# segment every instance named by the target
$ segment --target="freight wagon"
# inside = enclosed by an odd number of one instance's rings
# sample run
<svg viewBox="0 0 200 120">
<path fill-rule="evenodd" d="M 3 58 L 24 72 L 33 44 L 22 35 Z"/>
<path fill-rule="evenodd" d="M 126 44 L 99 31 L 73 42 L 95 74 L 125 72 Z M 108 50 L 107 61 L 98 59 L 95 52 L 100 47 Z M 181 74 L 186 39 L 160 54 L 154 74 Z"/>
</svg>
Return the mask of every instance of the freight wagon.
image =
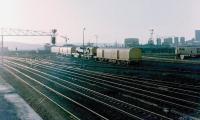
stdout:
<svg viewBox="0 0 200 120">
<path fill-rule="evenodd" d="M 137 48 L 98 48 L 97 51 L 97 59 L 101 61 L 115 62 L 116 63 L 122 64 L 124 63 L 129 64 L 134 62 L 138 62 L 141 61 L 142 57 L 142 54 L 141 49 Z"/>
<path fill-rule="evenodd" d="M 72 54 L 76 52 L 76 47 L 60 47 L 60 54 L 65 56 L 70 55 L 74 55 Z"/>
<path fill-rule="evenodd" d="M 177 47 L 175 51 L 176 56 L 179 58 L 183 59 L 189 57 L 199 57 L 200 55 L 200 47 Z"/>
<path fill-rule="evenodd" d="M 51 53 L 59 54 L 60 52 L 60 47 L 54 46 L 55 47 L 51 47 Z"/>
<path fill-rule="evenodd" d="M 137 48 L 104 48 L 90 47 L 86 47 L 84 51 L 84 56 L 83 53 L 83 49 L 79 47 L 75 48 L 76 47 L 52 47 L 51 50 L 52 54 L 53 53 L 64 55 L 70 55 L 76 57 L 83 57 L 83 56 L 88 59 L 93 59 L 101 61 L 114 62 L 114 63 L 123 64 L 138 63 L 142 58 L 142 54 L 141 49 Z"/>
</svg>

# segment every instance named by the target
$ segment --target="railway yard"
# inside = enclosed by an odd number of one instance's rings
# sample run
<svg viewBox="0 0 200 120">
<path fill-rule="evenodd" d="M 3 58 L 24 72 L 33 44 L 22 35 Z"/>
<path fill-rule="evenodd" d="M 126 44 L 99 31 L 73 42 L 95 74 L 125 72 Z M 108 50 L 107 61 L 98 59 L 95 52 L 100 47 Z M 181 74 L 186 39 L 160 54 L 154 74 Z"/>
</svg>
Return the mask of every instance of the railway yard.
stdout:
<svg viewBox="0 0 200 120">
<path fill-rule="evenodd" d="M 0 120 L 200 120 L 200 28 L 199 24 L 200 18 L 199 10 L 200 0 L 150 0 L 90 0 L 86 1 L 80 0 L 28 0 L 2 0 L 1 2 L 0 57 Z"/>
<path fill-rule="evenodd" d="M 68 57 L 59 55 L 51 54 L 22 53 L 24 54 L 11 54 L 4 57 L 4 64 L 0 74 L 4 80 L 8 81 L 18 92 L 43 119 L 82 119 L 95 120 L 99 119 L 128 120 L 176 120 L 198 120 L 200 117 L 200 84 L 199 80 L 200 76 L 200 69 L 198 63 L 189 63 L 159 62 L 144 60 L 139 64 L 129 65 L 119 65 L 111 63 L 102 62 L 91 60 Z"/>
</svg>

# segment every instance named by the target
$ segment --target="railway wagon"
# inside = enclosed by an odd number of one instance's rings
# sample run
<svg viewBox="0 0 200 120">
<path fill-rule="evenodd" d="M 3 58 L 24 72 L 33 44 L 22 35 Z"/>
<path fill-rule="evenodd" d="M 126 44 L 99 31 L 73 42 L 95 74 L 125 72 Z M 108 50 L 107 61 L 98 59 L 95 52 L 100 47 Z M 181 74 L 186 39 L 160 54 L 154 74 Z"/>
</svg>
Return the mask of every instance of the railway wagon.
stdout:
<svg viewBox="0 0 200 120">
<path fill-rule="evenodd" d="M 90 58 L 94 58 L 97 54 L 97 47 L 87 47 L 86 50 L 86 57 Z"/>
<path fill-rule="evenodd" d="M 189 57 L 199 57 L 200 55 L 200 47 L 177 47 L 175 51 L 176 56 L 179 58 L 183 59 Z"/>
<path fill-rule="evenodd" d="M 134 62 L 138 62 L 141 61 L 142 55 L 141 49 L 137 48 L 98 48 L 97 51 L 97 59 L 102 61 L 106 61 L 113 62 L 121 64 L 124 63 L 129 64 Z"/>
<path fill-rule="evenodd" d="M 67 56 L 68 55 L 74 55 L 72 54 L 76 52 L 76 47 L 60 47 L 60 54 L 63 55 Z"/>
<path fill-rule="evenodd" d="M 55 47 L 51 47 L 51 53 L 59 54 L 60 52 L 60 47 L 54 46 Z"/>
</svg>

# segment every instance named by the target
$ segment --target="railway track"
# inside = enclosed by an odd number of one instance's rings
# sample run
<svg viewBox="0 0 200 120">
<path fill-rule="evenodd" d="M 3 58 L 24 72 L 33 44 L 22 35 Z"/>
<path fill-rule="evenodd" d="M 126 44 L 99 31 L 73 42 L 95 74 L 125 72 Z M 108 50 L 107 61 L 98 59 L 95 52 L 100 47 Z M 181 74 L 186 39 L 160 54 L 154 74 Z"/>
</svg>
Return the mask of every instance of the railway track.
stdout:
<svg viewBox="0 0 200 120">
<path fill-rule="evenodd" d="M 144 56 L 141 58 L 145 60 L 158 61 L 162 60 L 163 62 L 176 63 L 187 63 L 199 65 L 200 63 L 200 61 L 188 60 L 184 60 L 176 59 L 172 58 L 174 59 L 170 58 L 172 59 L 166 58 L 161 58 L 160 56 L 160 58 L 156 56 L 153 57 L 149 56 Z"/>
<path fill-rule="evenodd" d="M 63 112 L 64 110 L 67 115 L 68 113 L 69 118 L 73 120 L 80 120 L 80 118 L 79 118 L 70 112 L 66 109 L 65 108 L 63 105 L 62 107 L 60 103 L 59 105 L 59 102 L 56 101 L 51 98 L 51 96 L 55 93 L 52 93 L 46 94 L 37 88 L 39 86 L 35 86 L 26 81 L 19 76 L 21 75 L 16 75 L 18 74 L 14 71 L 12 71 L 12 70 L 5 67 L 4 70 L 6 71 L 3 73 L 11 76 L 11 75 L 16 79 L 14 80 L 19 81 L 24 84 L 31 88 L 31 89 L 35 91 L 44 97 L 41 101 L 38 102 L 42 103 L 43 102 L 42 100 L 46 99 L 52 102 L 57 106 L 63 110 Z M 20 72 L 19 70 L 18 72 Z"/>
<path fill-rule="evenodd" d="M 142 119 L 143 116 L 144 118 L 145 112 L 146 111 L 141 111 L 145 109 L 140 110 L 142 109 L 141 108 L 134 106 L 130 107 L 132 106 L 124 102 L 122 102 L 116 99 L 108 97 L 108 96 L 103 95 L 96 92 L 94 95 L 94 93 L 92 94 L 90 93 L 90 97 L 91 96 L 93 97 L 89 99 L 95 99 L 93 98 L 98 97 L 98 99 L 102 100 L 100 101 L 104 100 L 105 101 L 100 103 L 110 103 L 108 104 L 107 105 L 107 106 L 111 106 L 109 104 L 113 104 L 116 106 L 111 108 L 115 108 L 115 110 L 117 105 L 119 109 L 116 110 L 123 112 L 121 113 L 126 113 L 126 116 L 123 116 L 123 119 L 127 119 L 126 117 L 130 116 L 133 120 L 133 116 L 135 120 L 137 118 Z M 145 119 L 156 118 L 158 117 L 155 116 L 152 115 L 148 116 L 149 117 Z M 163 119 L 169 119 L 162 116 L 159 116 Z M 78 91 L 82 91 L 82 92 L 86 90 L 81 89 L 81 90 Z M 91 92 L 91 90 L 88 89 L 87 88 L 87 92 L 88 92 L 88 90 Z M 112 119 L 116 119 L 113 117 L 109 118 Z M 47 77 L 46 75 L 44 78 L 43 76 L 43 79 Z M 133 115 L 134 112 L 137 115 Z M 72 89 L 76 89 L 78 88 L 74 88 Z M 84 94 L 89 94 L 89 93 L 86 93 Z M 103 109 L 103 111 L 105 110 L 107 109 Z M 141 116 L 139 117 L 135 117 L 137 116 Z M 98 101 L 97 98 L 96 101 Z M 127 109 L 128 106 L 129 109 Z M 126 112 L 127 110 L 129 112 Z M 87 103 L 89 102 L 88 100 Z M 101 107 L 102 109 L 102 104 Z M 98 106 L 97 108 L 99 109 Z M 106 113 L 108 112 L 107 110 Z M 114 115 L 113 112 L 112 114 Z M 65 82 L 67 82 L 66 80 Z M 71 85 L 73 85 L 72 83 Z M 148 112 L 150 112 L 149 110 Z M 69 82 L 68 83 L 69 85 Z M 95 95 L 96 94 L 98 95 Z M 91 108 L 91 105 L 90 106 Z M 126 111 L 125 110 L 126 108 Z M 119 116 L 119 113 L 118 114 Z M 147 113 L 146 114 L 147 116 Z"/>
<path fill-rule="evenodd" d="M 28 75 L 23 73 L 23 71 L 21 71 L 11 66 L 5 65 L 5 67 L 6 71 L 7 71 L 14 76 L 19 80 L 25 83 L 36 91 L 41 94 L 47 98 L 51 101 L 58 106 L 67 113 L 71 115 L 71 119 L 79 120 L 80 119 L 97 119 L 101 120 L 103 119 L 108 120 L 107 118 L 99 114 L 92 110 L 91 110 L 83 105 L 76 101 L 75 101 L 67 96 L 66 96 L 62 94 L 56 90 L 44 84 Z M 78 110 L 78 114 L 76 113 Z M 68 109 L 71 108 L 70 110 Z M 71 110 L 74 109 L 76 110 Z M 70 112 L 71 111 L 73 112 Z M 77 115 L 74 115 L 75 114 Z"/>
<path fill-rule="evenodd" d="M 133 79 L 129 80 L 129 78 L 119 76 L 113 76 L 109 74 L 98 73 L 86 70 L 79 69 L 61 65 L 50 62 L 45 62 L 41 60 L 36 60 L 31 62 L 25 62 L 24 63 L 25 59 L 17 59 L 7 58 L 7 65 L 15 68 L 28 74 L 34 74 L 35 77 L 40 75 L 43 79 L 47 78 L 50 80 L 54 79 L 54 81 L 63 80 L 64 83 L 59 83 L 62 85 L 67 82 L 68 84 L 77 85 L 82 88 L 70 88 L 74 90 L 81 91 L 81 94 L 85 94 L 94 99 L 102 101 L 107 105 L 111 105 L 117 108 L 117 110 L 126 115 L 142 119 L 147 119 L 151 118 L 158 119 L 177 119 L 186 116 L 196 120 L 199 113 L 198 107 L 199 107 L 198 99 L 199 101 L 199 90 L 197 86 L 195 89 L 186 89 L 186 86 L 178 88 L 169 86 L 166 84 L 157 84 L 150 81 L 144 80 L 142 84 L 139 80 Z M 106 91 L 115 91 L 114 94 L 106 93 Z M 146 116 L 150 115 L 149 118 L 144 118 L 145 114 Z M 26 68 L 26 71 L 23 71 L 23 68 Z M 82 93 L 85 89 L 87 92 Z M 37 75 L 36 75 L 36 71 L 38 71 Z M 101 91 L 103 88 L 105 91 Z M 186 100 L 182 98 L 187 98 Z M 43 73 L 43 76 L 40 74 Z M 91 92 L 94 92 L 93 95 Z"/>
<path fill-rule="evenodd" d="M 180 74 L 180 76 L 186 75 L 190 75 L 191 77 L 191 74 L 196 75 L 200 74 L 198 70 L 189 71 L 181 70 L 163 70 L 155 68 L 150 68 L 146 67 L 141 69 L 136 67 L 134 68 L 130 67 L 132 68 L 121 66 L 113 66 L 115 67 L 108 65 L 110 64 L 102 64 L 102 66 L 98 65 L 92 66 L 92 67 L 101 68 L 106 68 L 110 69 L 110 68 L 114 69 L 118 69 L 122 71 L 130 70 L 134 69 L 133 70 L 139 71 L 138 70 L 142 72 L 149 71 L 153 71 L 157 72 L 161 74 L 163 73 L 167 73 L 174 74 L 172 73 Z M 198 84 L 199 84 L 199 82 L 198 80 L 188 81 L 190 82 L 185 81 L 183 79 L 178 81 L 170 80 L 168 79 L 167 81 L 163 80 L 162 81 L 158 80 L 154 80 L 141 77 L 132 76 L 127 79 L 131 79 L 134 78 L 140 80 L 147 80 L 153 82 L 166 84 L 174 86 L 174 87 L 179 86 L 180 86 L 179 84 L 183 85 L 184 86 L 195 87 L 192 84 L 195 84 L 195 86 Z M 66 59 L 65 57 L 59 57 L 51 56 L 51 61 L 48 56 L 44 59 L 42 60 L 47 61 L 48 61 L 53 63 L 61 65 L 65 65 L 75 67 L 81 67 L 80 63 L 81 61 L 79 60 L 75 62 L 79 62 L 79 64 L 74 63 L 68 63 L 68 61 L 65 61 Z M 119 75 L 117 75 L 122 77 L 119 79 L 127 78 L 127 76 Z M 41 58 L 34 57 L 35 60 L 35 58 L 39 59 L 43 59 Z M 91 66 L 92 65 L 87 65 L 87 67 L 91 67 Z M 185 82 L 184 84 L 183 84 L 183 80 Z M 91 60 L 90 62 L 92 62 Z"/>
<path fill-rule="evenodd" d="M 152 66 L 148 66 L 148 65 L 144 67 L 145 66 L 130 66 L 118 65 L 110 63 L 99 61 L 85 60 L 83 61 L 87 64 L 86 67 L 96 68 L 95 67 L 108 69 L 112 69 L 129 70 L 146 71 L 153 71 L 163 73 L 176 73 L 181 75 L 186 74 L 200 74 L 200 69 L 199 69 L 191 70 L 193 69 L 186 67 L 187 68 L 182 67 L 180 70 L 180 67 L 175 67 L 168 69 L 167 67 L 163 69 L 163 68 L 156 67 L 156 65 Z M 57 55 L 48 54 L 43 56 L 38 56 L 37 54 L 32 56 L 31 57 L 31 58 L 36 59 L 41 59 L 45 58 L 47 61 L 47 59 L 52 62 L 55 63 L 59 64 L 63 64 L 78 67 L 82 66 L 82 60 L 80 59 L 75 58 L 74 60 L 70 61 L 70 63 L 63 62 L 72 58 L 66 57 L 64 57 Z M 186 62 L 183 61 L 179 62 L 174 62 L 172 63 L 177 63 L 181 65 L 181 64 L 186 63 L 191 63 L 186 60 L 185 60 Z M 160 59 L 158 59 L 159 61 L 157 62 L 160 62 Z M 90 64 L 88 64 L 89 61 Z M 192 61 L 191 64 L 193 64 Z M 156 59 L 155 57 L 154 59 Z M 170 59 L 169 61 L 171 61 Z"/>
<path fill-rule="evenodd" d="M 154 76 L 158 76 L 161 78 L 159 75 L 164 75 L 167 77 L 176 73 L 176 76 L 170 77 L 173 79 L 170 79 L 172 82 L 177 81 L 176 77 L 182 78 L 180 77 L 184 75 L 191 76 L 190 74 L 196 75 L 200 74 L 200 70 L 199 68 L 195 69 L 191 68 L 191 66 L 184 67 L 182 66 L 184 65 L 180 64 L 182 67 L 173 67 L 177 65 L 175 65 L 168 68 L 168 66 L 161 66 L 155 67 L 158 65 L 148 66 L 149 65 L 145 66 L 141 65 L 137 66 L 129 66 L 119 65 L 108 63 L 110 64 L 91 60 L 85 60 L 84 62 L 84 66 L 87 68 L 95 70 L 95 68 L 101 69 L 105 69 L 112 70 L 118 72 L 120 72 L 115 70 L 121 70 L 121 74 L 130 75 L 130 76 L 134 74 L 134 73 L 138 76 L 137 79 L 142 79 L 144 76 L 144 75 L 148 75 L 151 71 L 155 71 L 158 75 L 145 76 L 147 77 L 145 78 L 148 78 Z M 49 58 L 47 56 L 46 59 L 47 60 L 57 64 L 67 65 L 77 67 L 82 67 L 82 60 L 78 59 L 71 58 L 67 57 L 55 56 L 50 55 Z M 186 80 L 182 80 L 179 82 L 186 82 L 186 84 L 189 84 L 194 83 L 199 81 L 190 78 Z M 167 79 L 165 80 L 169 81 L 169 79 Z M 143 73 L 145 74 L 140 74 Z M 51 57 L 51 61 L 50 59 Z M 70 60 L 70 64 L 69 62 Z M 196 67 L 195 65 L 194 67 Z M 154 79 L 156 79 L 155 77 Z"/>
</svg>

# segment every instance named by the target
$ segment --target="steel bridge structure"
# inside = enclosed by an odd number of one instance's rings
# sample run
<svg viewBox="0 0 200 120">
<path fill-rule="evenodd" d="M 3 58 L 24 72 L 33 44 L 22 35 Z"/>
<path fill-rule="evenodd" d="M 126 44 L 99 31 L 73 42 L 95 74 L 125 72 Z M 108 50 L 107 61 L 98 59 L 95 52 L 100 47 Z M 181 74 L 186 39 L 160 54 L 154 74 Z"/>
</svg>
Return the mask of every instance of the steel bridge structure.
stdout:
<svg viewBox="0 0 200 120">
<path fill-rule="evenodd" d="M 1 30 L 0 34 L 1 38 L 1 66 L 3 66 L 3 62 L 4 52 L 3 47 L 4 49 L 4 37 L 11 36 L 45 36 L 56 37 L 56 29 L 54 29 L 50 32 L 47 32 L 32 30 L 16 29 L 12 28 L 1 28 L 0 30 Z"/>
</svg>

